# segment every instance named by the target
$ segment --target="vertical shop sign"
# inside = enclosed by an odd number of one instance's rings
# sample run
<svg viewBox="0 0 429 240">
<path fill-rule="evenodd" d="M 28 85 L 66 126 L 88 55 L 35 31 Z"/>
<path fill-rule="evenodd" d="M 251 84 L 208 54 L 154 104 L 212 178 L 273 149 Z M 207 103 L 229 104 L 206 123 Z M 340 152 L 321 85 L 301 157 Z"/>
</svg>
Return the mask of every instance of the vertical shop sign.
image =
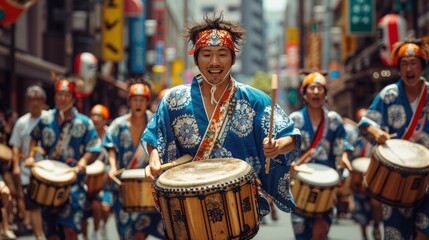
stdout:
<svg viewBox="0 0 429 240">
<path fill-rule="evenodd" d="M 105 61 L 121 61 L 123 57 L 123 0 L 107 0 L 103 1 L 102 8 L 102 59 Z"/>
</svg>

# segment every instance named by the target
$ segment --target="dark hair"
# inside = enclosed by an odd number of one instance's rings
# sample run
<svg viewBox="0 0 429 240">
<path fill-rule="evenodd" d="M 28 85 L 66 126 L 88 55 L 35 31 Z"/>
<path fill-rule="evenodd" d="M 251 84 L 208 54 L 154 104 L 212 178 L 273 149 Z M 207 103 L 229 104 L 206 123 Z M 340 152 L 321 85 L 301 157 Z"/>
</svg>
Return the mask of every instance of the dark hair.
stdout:
<svg viewBox="0 0 429 240">
<path fill-rule="evenodd" d="M 210 18 L 209 13 L 205 13 L 203 18 L 204 22 L 196 23 L 191 27 L 187 27 L 185 31 L 184 35 L 192 45 L 195 45 L 199 33 L 203 31 L 212 29 L 225 30 L 231 33 L 236 50 L 244 43 L 245 34 L 245 30 L 239 24 L 228 21 L 223 19 L 223 12 L 221 11 L 218 16 L 217 12 L 212 13 Z M 194 53 L 194 60 L 196 64 L 197 61 L 199 50 Z M 232 54 L 234 60 L 236 56 L 234 51 L 231 50 Z"/>
</svg>

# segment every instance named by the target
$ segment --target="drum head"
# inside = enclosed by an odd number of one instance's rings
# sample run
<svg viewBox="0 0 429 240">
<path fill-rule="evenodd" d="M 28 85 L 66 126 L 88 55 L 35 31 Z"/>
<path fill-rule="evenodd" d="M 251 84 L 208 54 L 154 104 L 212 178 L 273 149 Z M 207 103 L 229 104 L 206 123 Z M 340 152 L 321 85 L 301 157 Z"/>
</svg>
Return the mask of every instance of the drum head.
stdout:
<svg viewBox="0 0 429 240">
<path fill-rule="evenodd" d="M 376 146 L 374 150 L 374 154 L 377 159 L 390 163 L 394 165 L 409 169 L 420 169 L 422 170 L 429 167 L 429 150 L 423 146 L 406 140 L 398 139 L 390 139 L 384 144 Z"/>
<path fill-rule="evenodd" d="M 121 175 L 121 178 L 124 179 L 141 179 L 145 178 L 145 173 L 144 169 L 125 169 Z"/>
<path fill-rule="evenodd" d="M 12 159 L 13 153 L 11 149 L 11 148 L 6 145 L 2 144 L 0 144 L 0 160 L 4 160 L 9 161 Z"/>
<path fill-rule="evenodd" d="M 225 159 L 221 158 L 216 158 L 214 159 L 210 159 L 186 163 L 170 169 L 161 174 L 156 183 L 159 187 L 159 185 L 174 187 L 199 187 L 217 185 L 224 183 L 231 182 L 245 175 L 251 171 L 252 167 L 244 161 L 239 159 L 229 158 Z"/>
<path fill-rule="evenodd" d="M 327 166 L 321 164 L 313 163 L 303 163 L 303 168 L 307 169 L 312 172 L 298 172 L 297 174 L 297 178 L 304 182 L 309 184 L 323 187 L 328 186 L 326 187 L 334 186 L 338 184 L 340 180 L 339 175 L 336 170 Z"/>
<path fill-rule="evenodd" d="M 353 170 L 361 173 L 365 173 L 367 170 L 369 166 L 370 162 L 370 158 L 366 157 L 360 157 L 362 158 L 357 158 L 352 161 L 352 166 Z"/>
<path fill-rule="evenodd" d="M 76 173 L 66 164 L 62 162 L 55 160 L 43 160 L 36 163 L 36 166 L 33 167 L 31 171 L 36 178 L 50 182 L 63 183 L 67 184 L 73 182 L 76 177 Z"/>
<path fill-rule="evenodd" d="M 94 175 L 98 174 L 103 173 L 105 169 L 105 165 L 102 161 L 98 160 L 96 160 L 91 164 L 86 167 L 86 174 L 89 175 Z"/>
</svg>

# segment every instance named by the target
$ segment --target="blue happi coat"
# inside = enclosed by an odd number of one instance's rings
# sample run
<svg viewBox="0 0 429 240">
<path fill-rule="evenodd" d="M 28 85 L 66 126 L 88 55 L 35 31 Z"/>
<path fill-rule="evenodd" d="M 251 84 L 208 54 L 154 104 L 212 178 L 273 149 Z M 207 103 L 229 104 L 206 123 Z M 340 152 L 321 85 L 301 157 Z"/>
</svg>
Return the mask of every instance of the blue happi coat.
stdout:
<svg viewBox="0 0 429 240">
<path fill-rule="evenodd" d="M 362 118 L 358 125 L 361 128 L 371 125 L 381 129 L 391 134 L 397 133 L 395 138 L 402 138 L 411 122 L 414 112 L 406 95 L 404 84 L 402 80 L 383 88 L 380 92 L 374 99 L 367 112 Z M 429 235 L 429 200 L 427 194 L 422 204 L 415 208 L 398 208 L 383 204 L 383 219 L 385 230 L 385 239 L 413 239 L 415 236 L 415 228 Z M 428 118 L 429 94 L 423 93 L 426 100 L 422 111 L 419 117 L 418 122 L 413 134 L 409 140 L 429 148 L 429 127 Z M 429 87 L 429 84 L 424 80 L 427 87 Z M 367 139 L 374 142 L 374 139 L 369 138 Z"/>
<path fill-rule="evenodd" d="M 70 122 L 70 128 L 64 136 L 60 153 L 55 153 L 56 146 L 62 131 L 66 123 L 63 123 L 60 127 L 57 114 L 58 110 L 55 108 L 41 117 L 31 133 L 32 138 L 40 142 L 41 146 L 45 151 L 48 159 L 54 159 L 66 163 L 71 167 L 75 167 L 77 163 L 86 152 L 101 153 L 101 141 L 98 136 L 92 121 L 86 116 L 77 112 L 75 108 L 72 109 L 72 118 Z M 81 222 L 83 215 L 83 210 L 86 198 L 86 191 L 84 187 L 85 183 L 85 174 L 78 174 L 77 180 L 73 183 L 70 194 L 68 203 L 58 215 L 57 222 L 62 225 L 74 228 L 78 234 L 81 230 Z"/>
<path fill-rule="evenodd" d="M 280 107 L 276 104 L 274 114 L 273 139 L 288 136 L 296 136 L 296 147 L 289 153 L 280 155 L 271 161 L 271 168 L 268 175 L 264 173 L 265 159 L 262 143 L 264 138 L 268 136 L 270 119 L 271 100 L 269 96 L 259 90 L 232 80 L 237 89 L 234 96 L 236 103 L 231 121 L 227 122 L 225 129 L 219 138 L 219 144 L 214 149 L 209 158 L 236 158 L 245 161 L 253 167 L 262 184 L 262 188 L 273 200 L 280 209 L 288 212 L 293 211 L 295 205 L 289 189 L 290 178 L 289 173 L 291 163 L 297 156 L 301 140 L 299 130 L 294 128 L 294 124 Z M 156 112 L 146 128 L 142 138 L 142 143 L 145 147 L 147 143 L 156 147 L 159 152 L 162 163 L 166 163 L 188 154 L 195 156 L 210 121 L 205 110 L 199 81 L 194 77 L 192 84 L 178 86 L 168 91 L 159 104 Z M 260 210 L 268 212 L 268 206 L 266 201 L 260 201 Z"/>
</svg>

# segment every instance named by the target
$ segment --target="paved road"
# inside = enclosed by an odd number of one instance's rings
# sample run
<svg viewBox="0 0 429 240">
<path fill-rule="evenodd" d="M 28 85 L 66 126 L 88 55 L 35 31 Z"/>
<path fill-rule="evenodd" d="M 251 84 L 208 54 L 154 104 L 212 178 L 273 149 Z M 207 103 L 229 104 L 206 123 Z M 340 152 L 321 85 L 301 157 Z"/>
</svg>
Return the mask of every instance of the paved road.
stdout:
<svg viewBox="0 0 429 240">
<path fill-rule="evenodd" d="M 279 211 L 279 218 L 276 222 L 272 221 L 270 217 L 266 217 L 265 224 L 261 224 L 258 234 L 253 238 L 256 240 L 264 240 L 268 239 L 273 240 L 285 240 L 294 239 L 293 231 L 291 224 L 290 214 L 284 213 Z M 332 224 L 329 234 L 329 240 L 357 240 L 362 239 L 359 226 L 349 219 L 340 219 L 337 224 Z M 109 240 L 117 240 L 118 236 L 116 232 L 115 223 L 113 214 L 109 220 L 108 231 Z M 34 240 L 34 237 L 30 236 L 22 236 L 17 239 L 22 240 Z M 368 235 L 372 240 L 372 229 L 368 229 Z M 149 236 L 148 240 L 155 240 L 157 239 Z M 92 223 L 90 219 L 90 229 Z M 84 239 L 81 236 L 80 239 Z"/>
</svg>

